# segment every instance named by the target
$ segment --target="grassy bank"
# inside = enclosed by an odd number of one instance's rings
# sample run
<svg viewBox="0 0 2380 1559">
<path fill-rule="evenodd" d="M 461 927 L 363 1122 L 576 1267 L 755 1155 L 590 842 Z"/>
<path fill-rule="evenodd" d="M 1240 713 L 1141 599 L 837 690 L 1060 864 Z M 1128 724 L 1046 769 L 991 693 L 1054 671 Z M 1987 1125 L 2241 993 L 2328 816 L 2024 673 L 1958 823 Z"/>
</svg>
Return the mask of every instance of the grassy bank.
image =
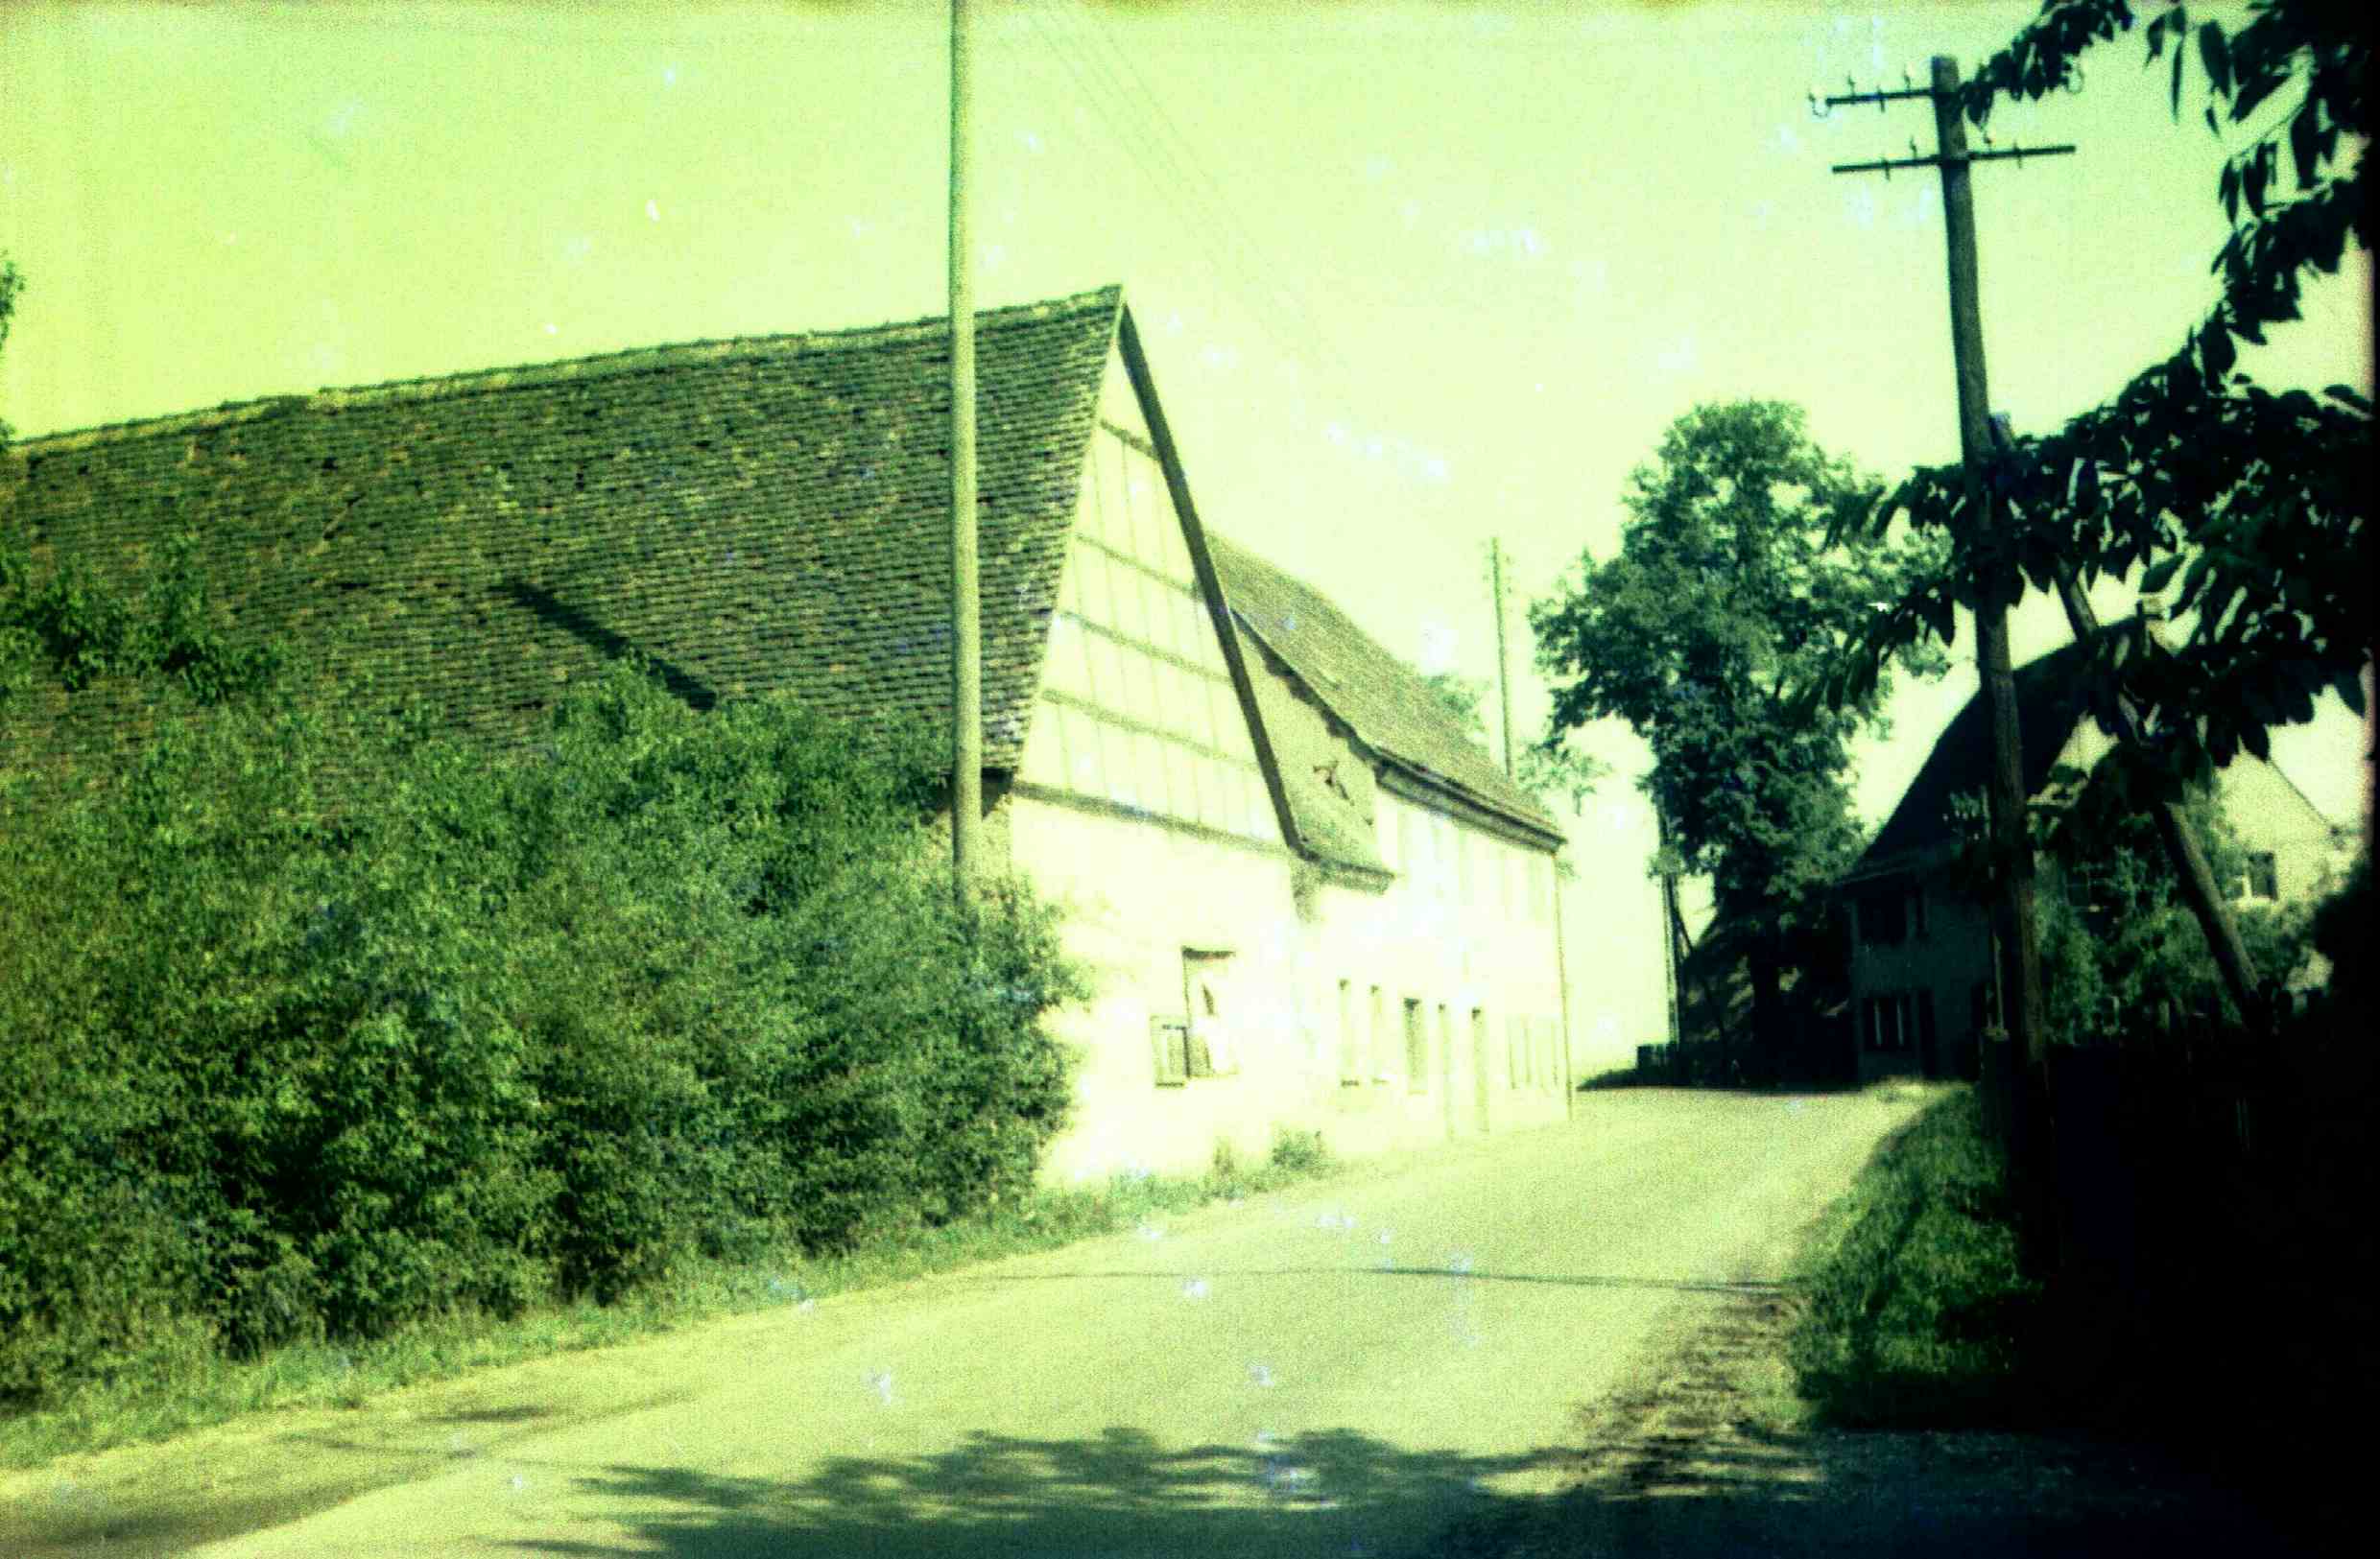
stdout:
<svg viewBox="0 0 2380 1559">
<path fill-rule="evenodd" d="M 1818 1422 L 1844 1427 L 2011 1426 L 2036 1421 L 2045 1406 L 2038 1393 L 2047 1311 L 2040 1289 L 2018 1276 L 2003 1157 L 1986 1135 L 1975 1092 L 1964 1089 L 1938 1102 L 1883 1146 L 1847 1193 L 1819 1220 L 1797 1259 L 1794 1280 L 1803 1305 L 1788 1352 L 1797 1389 Z"/>
<path fill-rule="evenodd" d="M 736 1262 L 690 1259 L 673 1273 L 602 1305 L 586 1299 L 540 1308 L 508 1320 L 482 1314 L 450 1314 L 374 1340 L 345 1346 L 291 1345 L 242 1363 L 198 1350 L 156 1374 L 88 1384 L 46 1408 L 0 1419 L 0 1468 L 29 1469 L 66 1455 L 172 1436 L 271 1408 L 357 1407 L 383 1393 L 476 1370 L 633 1341 L 722 1317 L 783 1307 L 1131 1229 L 1144 1218 L 1321 1178 L 1338 1169 L 1315 1135 L 1279 1137 L 1268 1161 L 1243 1166 L 1222 1152 L 1208 1173 L 1195 1177 L 1119 1175 L 1103 1184 L 1041 1189 L 961 1221 L 871 1243 L 849 1254 L 822 1257 L 781 1254 Z"/>
</svg>

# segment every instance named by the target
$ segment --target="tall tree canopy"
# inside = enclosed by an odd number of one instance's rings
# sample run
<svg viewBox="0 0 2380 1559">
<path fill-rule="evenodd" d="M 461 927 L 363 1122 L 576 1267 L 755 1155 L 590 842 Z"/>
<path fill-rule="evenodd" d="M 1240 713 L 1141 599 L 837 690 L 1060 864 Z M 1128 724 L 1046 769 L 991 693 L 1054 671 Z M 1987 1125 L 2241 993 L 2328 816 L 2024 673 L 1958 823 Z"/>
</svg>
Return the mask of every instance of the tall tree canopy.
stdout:
<svg viewBox="0 0 2380 1559">
<path fill-rule="evenodd" d="M 2271 727 L 2312 719 L 2316 695 L 2329 688 L 2361 714 L 2359 675 L 2372 654 L 2369 402 L 2352 386 L 2273 393 L 2237 369 L 2236 341 L 2263 343 L 2268 327 L 2298 319 L 2303 283 L 2338 270 L 2346 246 L 2370 247 L 2363 150 L 2368 135 L 2366 8 L 2340 0 L 2250 0 L 2244 12 L 2196 26 L 2182 5 L 2159 6 L 2142 31 L 2148 61 L 2170 72 L 2169 103 L 2178 119 L 2193 59 L 2203 81 L 2207 130 L 2242 135 L 2212 191 L 2230 227 L 2213 261 L 2222 295 L 2168 356 L 2138 372 L 2114 398 L 2045 437 L 2011 438 L 1991 463 L 1988 486 L 2007 506 L 1997 540 L 1985 545 L 1965 518 L 1960 467 L 1920 468 L 1854 527 L 1874 533 L 1898 518 L 1956 541 L 1950 566 L 1923 579 L 1869 626 L 1864 657 L 1830 693 L 1855 701 L 1893 650 L 1951 633 L 1953 602 L 2012 602 L 2027 583 L 2049 589 L 2062 564 L 2083 584 L 2146 566 L 2141 583 L 2192 622 L 2187 639 L 2170 648 L 2135 635 L 2109 635 L 2096 647 L 2102 686 L 2120 684 L 2143 708 L 2147 738 L 2134 771 L 2168 791 L 2245 749 L 2264 756 Z M 1964 113 L 1980 128 L 1998 101 L 2081 86 L 2080 57 L 2134 30 L 2135 9 L 2125 0 L 2053 0 L 2006 48 L 1981 65 L 1964 90 Z M 2283 150 L 2296 191 L 2283 191 Z"/>
<path fill-rule="evenodd" d="M 1756 1022 L 1773 1039 L 1775 974 L 1790 936 L 1811 925 L 1814 894 L 1848 864 L 1860 839 L 1848 794 L 1849 742 L 1864 729 L 1882 729 L 1883 674 L 1836 704 L 1814 694 L 1838 676 L 1880 611 L 1944 565 L 1940 542 L 1899 542 L 1859 531 L 1830 542 L 1830 533 L 1875 503 L 1880 486 L 1809 439 L 1799 408 L 1751 400 L 1694 409 L 1668 430 L 1653 462 L 1630 473 L 1620 555 L 1605 563 L 1583 555 L 1575 580 L 1529 610 L 1540 667 L 1556 689 L 1549 742 L 1589 720 L 1617 716 L 1648 742 L 1655 761 L 1640 784 L 1659 811 L 1680 869 L 1712 877 L 1720 913 L 1750 922 Z M 1914 640 L 1890 652 L 1914 673 L 1938 675 L 1946 664 L 1938 650 Z"/>
</svg>

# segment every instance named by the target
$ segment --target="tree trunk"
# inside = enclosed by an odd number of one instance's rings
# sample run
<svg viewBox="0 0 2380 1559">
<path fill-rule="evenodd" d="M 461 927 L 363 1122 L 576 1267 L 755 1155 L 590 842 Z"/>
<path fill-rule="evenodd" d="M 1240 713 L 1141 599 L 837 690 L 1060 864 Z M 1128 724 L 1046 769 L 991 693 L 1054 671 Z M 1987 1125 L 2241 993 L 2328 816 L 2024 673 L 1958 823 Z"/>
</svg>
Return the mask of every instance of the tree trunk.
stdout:
<svg viewBox="0 0 2380 1559">
<path fill-rule="evenodd" d="M 1764 941 L 1755 943 L 1747 957 L 1752 996 L 1751 1032 L 1752 1038 L 1751 1054 L 1746 1066 L 1746 1080 L 1766 1083 L 1776 1082 L 1787 1047 L 1786 1015 L 1781 987 L 1782 963 L 1774 947 Z"/>
</svg>

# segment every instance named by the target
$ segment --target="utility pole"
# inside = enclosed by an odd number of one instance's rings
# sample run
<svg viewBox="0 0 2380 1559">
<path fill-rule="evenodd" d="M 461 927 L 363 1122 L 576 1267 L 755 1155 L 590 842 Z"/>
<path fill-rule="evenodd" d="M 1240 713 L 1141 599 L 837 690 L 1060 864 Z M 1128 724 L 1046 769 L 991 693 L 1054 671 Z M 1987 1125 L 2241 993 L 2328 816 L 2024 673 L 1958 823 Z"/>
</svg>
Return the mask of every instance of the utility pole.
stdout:
<svg viewBox="0 0 2380 1559">
<path fill-rule="evenodd" d="M 963 908 L 969 898 L 971 873 L 979 867 L 982 768 L 980 602 L 977 532 L 976 400 L 969 224 L 970 76 L 967 53 L 965 0 L 951 0 L 948 224 L 948 308 L 951 337 L 951 558 L 953 650 L 952 832 L 954 891 Z"/>
<path fill-rule="evenodd" d="M 1654 815 L 1664 952 L 1664 968 L 1668 1041 L 1674 1065 L 1678 1055 L 1678 1047 L 1682 1041 L 1682 960 L 1685 943 L 1678 900 L 1678 878 L 1670 853 L 1665 815 L 1656 804 Z"/>
<path fill-rule="evenodd" d="M 1988 811 L 1993 890 L 1990 916 L 2000 961 L 2001 1015 L 2011 1044 L 2011 1169 L 2017 1201 L 2020 1263 L 2031 1275 L 2045 1276 L 2055 1264 L 2055 1230 L 2050 1194 L 2049 1119 L 2044 1018 L 2034 893 L 2034 862 L 2028 835 L 2016 693 L 2008 639 L 2006 603 L 1997 599 L 1998 580 L 1988 579 L 1975 609 L 1981 700 L 1989 734 Z M 1826 98 L 1827 106 L 1855 103 L 1924 97 L 1933 106 L 1938 139 L 1936 154 L 1896 159 L 1834 166 L 1837 174 L 1925 166 L 1939 169 L 1943 206 L 1952 340 L 1967 516 L 1976 539 L 1988 544 L 2000 528 L 1996 498 L 1985 475 L 1993 447 L 1980 318 L 1977 248 L 1969 168 L 1975 161 L 2072 153 L 2072 145 L 1969 152 L 1954 59 L 1934 56 L 1929 84 Z"/>
<path fill-rule="evenodd" d="M 1515 778 L 1515 757 L 1513 749 L 1506 640 L 1505 610 L 1499 539 L 1490 537 L 1491 594 L 1493 599 L 1497 666 L 1497 683 L 1500 706 L 1504 767 L 1508 779 Z"/>
</svg>

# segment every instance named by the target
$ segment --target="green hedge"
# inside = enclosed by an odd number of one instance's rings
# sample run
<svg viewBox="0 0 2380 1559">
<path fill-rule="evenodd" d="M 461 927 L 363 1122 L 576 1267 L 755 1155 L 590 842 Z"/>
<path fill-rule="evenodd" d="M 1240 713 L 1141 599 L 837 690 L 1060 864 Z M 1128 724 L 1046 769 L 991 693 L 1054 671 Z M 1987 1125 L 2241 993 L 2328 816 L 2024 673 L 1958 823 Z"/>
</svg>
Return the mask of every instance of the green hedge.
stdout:
<svg viewBox="0 0 2380 1559">
<path fill-rule="evenodd" d="M 1031 1178 L 1071 1098 L 1070 1065 L 1044 1019 L 1083 987 L 1059 955 L 1053 918 L 1017 884 L 993 882 L 963 915 L 920 817 L 939 787 L 926 748 L 888 736 L 861 744 L 787 704 L 755 700 L 699 715 L 626 668 L 563 702 L 541 749 L 499 767 L 405 719 L 369 726 L 250 705 L 188 711 L 123 776 L 72 802 L 44 801 L 20 782 L 0 800 L 0 1398 L 35 1401 L 74 1381 L 200 1346 L 240 1354 L 296 1338 L 366 1336 L 454 1310 L 512 1313 L 556 1291 L 611 1297 L 694 1253 L 845 1248 L 875 1232 L 962 1217 Z"/>
</svg>

